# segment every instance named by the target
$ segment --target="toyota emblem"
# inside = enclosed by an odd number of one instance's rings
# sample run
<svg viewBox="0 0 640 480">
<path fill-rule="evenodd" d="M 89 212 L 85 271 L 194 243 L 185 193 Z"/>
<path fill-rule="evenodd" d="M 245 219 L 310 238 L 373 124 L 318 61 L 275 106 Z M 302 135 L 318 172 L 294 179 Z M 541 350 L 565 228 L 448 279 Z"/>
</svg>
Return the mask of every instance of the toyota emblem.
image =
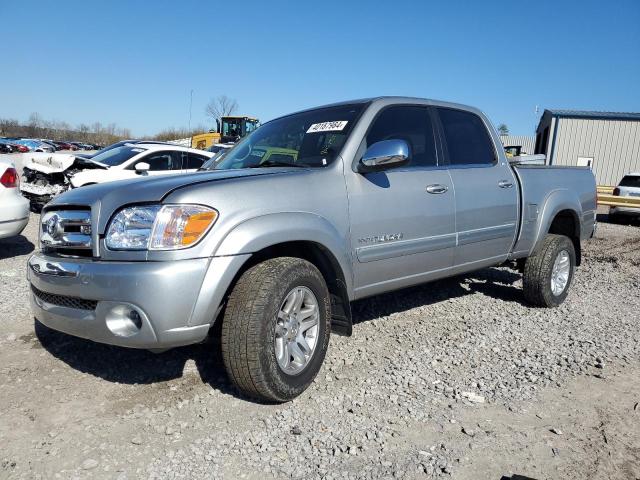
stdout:
<svg viewBox="0 0 640 480">
<path fill-rule="evenodd" d="M 54 215 L 49 218 L 46 222 L 45 227 L 46 231 L 52 238 L 56 237 L 58 232 L 59 218 L 58 216 L 54 214 Z"/>
</svg>

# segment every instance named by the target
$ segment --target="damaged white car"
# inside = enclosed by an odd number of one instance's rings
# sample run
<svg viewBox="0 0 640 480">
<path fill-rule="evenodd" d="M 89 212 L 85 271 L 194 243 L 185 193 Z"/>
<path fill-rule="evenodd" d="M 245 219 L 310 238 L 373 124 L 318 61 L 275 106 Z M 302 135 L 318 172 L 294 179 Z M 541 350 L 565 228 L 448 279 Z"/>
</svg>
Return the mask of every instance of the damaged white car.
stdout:
<svg viewBox="0 0 640 480">
<path fill-rule="evenodd" d="M 88 185 L 130 178 L 140 175 L 159 175 L 194 172 L 215 154 L 210 152 L 168 144 L 137 143 L 123 145 L 100 153 L 88 159 L 70 154 L 45 154 L 33 155 L 24 165 L 21 186 L 22 194 L 29 199 L 33 210 L 38 211 L 54 197 L 70 188 L 76 188 Z"/>
</svg>

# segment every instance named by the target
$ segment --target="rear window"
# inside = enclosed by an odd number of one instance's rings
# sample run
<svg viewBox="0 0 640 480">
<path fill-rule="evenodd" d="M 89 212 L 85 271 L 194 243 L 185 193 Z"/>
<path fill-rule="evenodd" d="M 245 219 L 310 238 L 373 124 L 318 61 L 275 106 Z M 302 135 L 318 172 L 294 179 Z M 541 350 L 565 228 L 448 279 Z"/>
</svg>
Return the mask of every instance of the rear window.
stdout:
<svg viewBox="0 0 640 480">
<path fill-rule="evenodd" d="M 640 188 L 640 176 L 634 175 L 626 175 L 620 182 L 619 186 L 626 187 L 633 187 Z"/>
</svg>

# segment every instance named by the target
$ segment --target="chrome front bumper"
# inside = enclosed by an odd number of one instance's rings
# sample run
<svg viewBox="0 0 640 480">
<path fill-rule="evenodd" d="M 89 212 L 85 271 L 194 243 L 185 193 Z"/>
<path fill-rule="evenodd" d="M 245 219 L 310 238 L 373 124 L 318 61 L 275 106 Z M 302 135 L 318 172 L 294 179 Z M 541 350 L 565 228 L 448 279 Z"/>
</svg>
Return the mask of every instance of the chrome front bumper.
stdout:
<svg viewBox="0 0 640 480">
<path fill-rule="evenodd" d="M 104 262 L 86 259 L 61 259 L 37 253 L 28 260 L 27 277 L 32 286 L 31 303 L 35 318 L 50 328 L 98 342 L 128 347 L 152 349 L 168 348 L 200 342 L 205 339 L 227 287 L 244 257 L 220 257 L 161 262 Z"/>
</svg>

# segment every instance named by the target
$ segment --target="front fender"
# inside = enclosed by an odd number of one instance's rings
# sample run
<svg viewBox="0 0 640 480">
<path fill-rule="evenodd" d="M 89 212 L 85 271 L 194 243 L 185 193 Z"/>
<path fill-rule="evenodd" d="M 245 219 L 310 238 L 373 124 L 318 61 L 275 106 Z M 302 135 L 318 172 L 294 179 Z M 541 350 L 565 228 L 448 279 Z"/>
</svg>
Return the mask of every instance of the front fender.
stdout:
<svg viewBox="0 0 640 480">
<path fill-rule="evenodd" d="M 215 251 L 214 256 L 244 255 L 254 253 L 263 249 L 277 244 L 295 241 L 307 241 L 316 243 L 327 249 L 337 261 L 342 271 L 349 296 L 352 299 L 353 287 L 353 279 L 351 263 L 349 253 L 349 238 L 346 232 L 340 233 L 336 227 L 325 218 L 311 213 L 301 212 L 284 212 L 265 215 L 246 220 L 236 226 L 228 232 Z"/>
<path fill-rule="evenodd" d="M 546 235 L 547 234 L 554 219 L 558 213 L 564 210 L 569 210 L 574 214 L 577 227 L 576 235 L 580 237 L 580 228 L 582 216 L 582 207 L 580 201 L 576 192 L 566 189 L 558 189 L 550 192 L 545 199 L 538 220 L 531 255 L 533 255 L 538 251 L 542 244 Z"/>
</svg>

